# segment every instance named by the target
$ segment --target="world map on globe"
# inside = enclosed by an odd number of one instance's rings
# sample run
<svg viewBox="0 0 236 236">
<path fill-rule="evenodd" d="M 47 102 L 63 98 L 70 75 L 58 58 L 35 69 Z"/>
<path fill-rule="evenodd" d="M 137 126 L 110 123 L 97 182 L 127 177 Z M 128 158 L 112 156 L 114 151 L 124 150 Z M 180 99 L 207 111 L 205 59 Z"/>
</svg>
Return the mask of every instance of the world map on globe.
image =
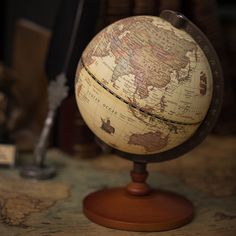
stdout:
<svg viewBox="0 0 236 236">
<path fill-rule="evenodd" d="M 163 152 L 173 148 L 183 143 L 193 135 L 204 119 L 206 115 L 211 102 L 213 86 L 211 70 L 207 59 L 203 51 L 190 35 L 183 30 L 176 28 L 160 17 L 148 16 L 136 16 L 123 19 L 108 26 L 93 38 L 84 51 L 77 68 L 75 86 L 76 100 L 81 114 L 89 128 L 103 141 L 114 148 L 126 152 L 136 154 L 151 154 Z"/>
</svg>

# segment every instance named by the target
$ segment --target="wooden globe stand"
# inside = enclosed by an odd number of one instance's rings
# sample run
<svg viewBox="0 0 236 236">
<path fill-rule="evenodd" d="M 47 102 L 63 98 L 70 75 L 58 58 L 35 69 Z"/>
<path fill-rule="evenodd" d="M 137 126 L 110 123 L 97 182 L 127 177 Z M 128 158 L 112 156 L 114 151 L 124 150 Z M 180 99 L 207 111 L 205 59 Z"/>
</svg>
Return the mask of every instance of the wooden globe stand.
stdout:
<svg viewBox="0 0 236 236">
<path fill-rule="evenodd" d="M 161 13 L 160 17 L 169 22 L 175 27 L 186 31 L 196 42 L 204 52 L 209 62 L 211 68 L 213 80 L 213 91 L 211 103 L 209 109 L 205 118 L 202 122 L 197 131 L 186 141 L 173 149 L 165 151 L 161 153 L 146 155 L 145 156 L 121 152 L 117 150 L 115 151 L 121 156 L 134 162 L 134 167 L 131 173 L 132 182 L 127 187 L 106 189 L 92 193 L 85 198 L 83 204 L 83 209 L 86 216 L 95 223 L 108 227 L 117 229 L 137 231 L 162 231 L 177 228 L 191 221 L 193 217 L 193 206 L 191 202 L 185 198 L 177 194 L 168 191 L 160 190 L 152 190 L 146 182 L 149 173 L 146 170 L 146 163 L 166 161 L 180 156 L 188 152 L 201 143 L 213 128 L 221 109 L 223 97 L 223 80 L 222 73 L 219 61 L 214 49 L 204 34 L 192 23 L 184 16 L 176 12 L 166 10 Z"/>
<path fill-rule="evenodd" d="M 149 173 L 146 170 L 146 163 L 134 162 L 134 167 L 131 173 L 132 182 L 125 187 L 118 188 L 104 189 L 90 194 L 84 199 L 83 206 L 84 214 L 92 221 L 103 226 L 116 229 L 138 231 L 162 231 L 177 228 L 191 221 L 193 217 L 193 206 L 191 202 L 185 198 L 177 194 L 168 191 L 160 190 L 153 190 L 146 182 Z"/>
</svg>

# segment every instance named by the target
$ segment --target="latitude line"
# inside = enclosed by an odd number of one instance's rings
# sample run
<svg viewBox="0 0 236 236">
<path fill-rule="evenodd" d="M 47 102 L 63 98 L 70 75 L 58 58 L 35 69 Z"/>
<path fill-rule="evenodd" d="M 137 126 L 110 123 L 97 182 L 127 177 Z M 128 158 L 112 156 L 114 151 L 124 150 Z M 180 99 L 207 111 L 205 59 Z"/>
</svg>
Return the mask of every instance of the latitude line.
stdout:
<svg viewBox="0 0 236 236">
<path fill-rule="evenodd" d="M 126 100 L 115 93 L 110 89 L 100 82 L 89 70 L 85 65 L 82 56 L 81 58 L 81 63 L 83 67 L 84 67 L 86 71 L 93 79 L 93 80 L 106 90 L 108 92 L 112 95 L 119 99 L 119 100 L 123 102 L 129 106 L 145 114 L 157 119 L 165 122 L 177 124 L 182 125 L 196 125 L 201 123 L 202 122 L 188 123 L 187 123 L 175 121 L 161 117 L 155 114 L 153 114 L 149 112 L 144 110 L 144 109 L 137 106 L 127 101 Z"/>
</svg>

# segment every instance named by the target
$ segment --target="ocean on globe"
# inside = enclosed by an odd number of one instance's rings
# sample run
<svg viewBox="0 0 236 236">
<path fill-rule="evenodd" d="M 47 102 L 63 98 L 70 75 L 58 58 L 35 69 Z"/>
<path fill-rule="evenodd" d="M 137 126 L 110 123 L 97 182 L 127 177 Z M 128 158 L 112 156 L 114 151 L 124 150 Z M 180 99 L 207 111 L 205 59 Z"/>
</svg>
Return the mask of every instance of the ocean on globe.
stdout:
<svg viewBox="0 0 236 236">
<path fill-rule="evenodd" d="M 95 36 L 84 50 L 77 68 L 75 86 L 76 100 L 81 114 L 86 123 L 96 136 L 112 147 L 124 152 L 143 155 L 160 153 L 171 149 L 185 142 L 194 134 L 206 116 L 212 97 L 213 84 L 211 70 L 207 59 L 203 51 L 190 35 L 183 30 L 176 28 L 160 17 L 148 16 L 136 16 L 123 19 L 108 26 Z"/>
</svg>

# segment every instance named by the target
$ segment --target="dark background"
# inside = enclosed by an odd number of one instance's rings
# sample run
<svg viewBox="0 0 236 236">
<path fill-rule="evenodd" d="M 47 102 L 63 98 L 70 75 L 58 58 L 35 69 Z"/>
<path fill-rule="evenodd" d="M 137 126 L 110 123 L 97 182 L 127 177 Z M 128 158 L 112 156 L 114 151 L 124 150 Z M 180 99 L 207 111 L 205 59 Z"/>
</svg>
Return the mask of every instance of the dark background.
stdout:
<svg viewBox="0 0 236 236">
<path fill-rule="evenodd" d="M 84 48 L 91 38 L 100 30 L 107 25 L 121 18 L 133 15 L 143 14 L 158 15 L 164 9 L 176 10 L 184 14 L 202 30 L 210 40 L 215 48 L 222 64 L 225 82 L 225 96 L 222 111 L 218 122 L 214 130 L 215 133 L 223 135 L 228 134 L 236 134 L 236 73 L 234 67 L 236 59 L 236 4 L 231 1 L 220 0 L 216 1 L 212 0 L 205 1 L 195 0 L 135 0 L 118 0 L 85 0 L 86 6 L 76 40 L 76 46 L 73 50 L 66 73 L 68 78 L 68 83 L 70 87 L 70 95 L 73 95 L 74 76 L 77 63 Z M 54 78 L 62 69 L 68 47 L 74 17 L 79 0 L 2 0 L 0 3 L 0 61 L 10 69 L 12 64 L 12 60 L 15 26 L 16 20 L 20 18 L 25 18 L 47 28 L 52 32 L 52 36 L 45 64 L 45 69 L 49 80 Z"/>
<path fill-rule="evenodd" d="M 199 27 L 205 32 L 215 47 L 220 57 L 222 57 L 222 48 L 224 48 L 224 52 L 230 60 L 231 54 L 235 54 L 235 52 L 231 41 L 235 40 L 236 10 L 236 5 L 229 0 L 207 1 L 211 4 L 197 0 L 193 1 L 182 0 L 170 1 L 166 0 L 167 4 L 160 0 L 154 1 L 155 3 L 156 9 L 144 9 L 139 12 L 134 12 L 135 4 L 138 5 L 138 2 L 142 3 L 142 1 L 121 1 L 121 5 L 126 2 L 126 8 L 122 6 L 123 11 L 117 6 L 117 14 L 108 10 L 99 18 L 104 17 L 103 23 L 92 33 L 94 34 L 101 28 L 105 26 L 113 20 L 107 20 L 106 18 L 113 16 L 114 20 L 120 18 L 130 15 L 134 15 L 138 13 L 143 14 L 150 14 L 158 15 L 165 5 L 165 3 L 168 8 L 168 2 L 176 2 L 176 4 L 169 4 L 170 7 L 175 8 L 183 13 Z M 0 51 L 0 58 L 6 65 L 11 66 L 12 48 L 14 37 L 15 23 L 18 18 L 25 18 L 31 20 L 36 23 L 52 30 L 56 21 L 58 12 L 62 4 L 70 5 L 80 1 L 49 0 L 2 0 L 0 3 Z M 213 15 L 215 21 L 219 21 L 220 26 L 216 25 L 219 29 L 213 29 L 215 25 L 211 25 L 213 21 L 205 22 L 207 14 L 209 19 Z M 90 6 L 90 11 L 99 11 L 99 9 L 93 0 L 86 0 L 85 2 L 91 2 Z M 107 8 L 116 1 L 100 0 L 101 5 L 107 5 Z M 70 18 L 65 18 L 64 21 L 70 21 Z M 216 33 L 217 30 L 221 31 L 222 34 Z M 232 81 L 235 87 L 235 78 Z M 212 9 L 208 8 L 210 4 Z M 215 4 L 215 9 L 212 8 Z"/>
</svg>

